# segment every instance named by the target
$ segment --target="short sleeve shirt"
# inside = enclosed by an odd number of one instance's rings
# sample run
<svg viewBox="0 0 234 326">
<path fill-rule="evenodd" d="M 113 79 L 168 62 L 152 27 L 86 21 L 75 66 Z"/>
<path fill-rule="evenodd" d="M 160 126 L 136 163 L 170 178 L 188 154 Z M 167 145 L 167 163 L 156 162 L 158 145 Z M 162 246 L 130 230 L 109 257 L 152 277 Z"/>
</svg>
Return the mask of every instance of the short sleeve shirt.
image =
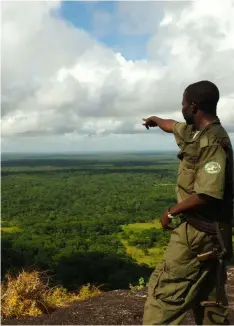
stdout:
<svg viewBox="0 0 234 326">
<path fill-rule="evenodd" d="M 225 184 L 226 155 L 224 149 L 219 145 L 211 145 L 204 149 L 201 155 L 200 161 L 198 163 L 194 185 L 194 191 L 198 194 L 204 194 L 208 195 L 217 199 L 223 199 Z"/>
<path fill-rule="evenodd" d="M 210 133 L 207 133 L 207 129 L 212 128 L 212 125 L 196 135 L 196 132 L 193 127 L 184 123 L 176 122 L 173 127 L 173 131 L 176 142 L 180 149 L 180 152 L 178 156 L 181 160 L 179 169 L 176 189 L 178 202 L 182 201 L 194 194 L 204 194 L 220 200 L 223 199 L 225 187 L 226 153 L 220 144 L 214 141 L 215 138 L 210 137 Z M 215 207 L 211 207 L 207 206 L 199 209 L 201 214 L 205 217 L 211 214 Z M 203 143 L 203 139 L 209 139 L 207 143 Z"/>
</svg>

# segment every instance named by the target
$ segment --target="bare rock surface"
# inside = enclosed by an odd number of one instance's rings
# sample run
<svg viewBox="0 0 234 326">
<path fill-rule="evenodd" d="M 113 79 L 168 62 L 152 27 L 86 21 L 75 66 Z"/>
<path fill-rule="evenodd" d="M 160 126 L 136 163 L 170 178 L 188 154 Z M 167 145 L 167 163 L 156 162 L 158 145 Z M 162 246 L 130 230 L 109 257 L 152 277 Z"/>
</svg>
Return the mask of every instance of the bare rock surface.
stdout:
<svg viewBox="0 0 234 326">
<path fill-rule="evenodd" d="M 18 319 L 8 319 L 2 320 L 2 324 L 9 325 L 141 325 L 144 305 L 146 299 L 147 289 L 134 292 L 127 290 L 117 290 L 103 293 L 96 297 L 91 298 L 87 300 L 75 302 L 65 308 L 60 308 L 48 315 L 44 315 L 39 317 L 30 317 Z M 229 301 L 231 315 L 230 316 L 230 324 L 234 324 L 234 268 L 230 268 L 228 271 L 228 277 L 227 290 Z M 191 312 L 190 311 L 182 324 L 189 325 L 195 325 Z"/>
</svg>

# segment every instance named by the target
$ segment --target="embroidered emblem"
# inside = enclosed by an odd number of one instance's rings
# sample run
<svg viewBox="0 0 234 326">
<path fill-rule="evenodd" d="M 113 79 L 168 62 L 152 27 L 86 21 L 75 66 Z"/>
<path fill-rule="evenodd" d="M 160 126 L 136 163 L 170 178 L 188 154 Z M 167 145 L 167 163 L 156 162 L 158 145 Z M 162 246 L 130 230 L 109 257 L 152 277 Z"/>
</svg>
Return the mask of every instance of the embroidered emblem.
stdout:
<svg viewBox="0 0 234 326">
<path fill-rule="evenodd" d="M 215 174 L 220 172 L 221 171 L 221 167 L 219 163 L 217 162 L 208 162 L 205 166 L 205 171 L 210 174 Z"/>
</svg>

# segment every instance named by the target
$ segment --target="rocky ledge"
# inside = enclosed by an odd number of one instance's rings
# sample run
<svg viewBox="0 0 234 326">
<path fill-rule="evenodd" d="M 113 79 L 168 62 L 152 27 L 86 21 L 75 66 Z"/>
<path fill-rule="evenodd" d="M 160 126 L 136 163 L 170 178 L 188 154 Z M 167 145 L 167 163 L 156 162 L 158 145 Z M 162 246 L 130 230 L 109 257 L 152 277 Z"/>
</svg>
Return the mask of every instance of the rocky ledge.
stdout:
<svg viewBox="0 0 234 326">
<path fill-rule="evenodd" d="M 91 298 L 87 300 L 75 302 L 68 307 L 58 309 L 49 315 L 46 315 L 38 317 L 30 317 L 19 319 L 12 319 L 2 320 L 2 324 L 9 325 L 141 325 L 144 305 L 146 298 L 146 289 L 134 292 L 127 290 L 117 290 L 104 293 L 96 297 Z M 234 325 L 234 268 L 230 268 L 228 271 L 228 280 L 227 289 L 229 300 L 231 316 L 230 317 L 230 323 Z M 189 312 L 184 323 L 187 325 L 195 325 L 191 312 Z"/>
</svg>

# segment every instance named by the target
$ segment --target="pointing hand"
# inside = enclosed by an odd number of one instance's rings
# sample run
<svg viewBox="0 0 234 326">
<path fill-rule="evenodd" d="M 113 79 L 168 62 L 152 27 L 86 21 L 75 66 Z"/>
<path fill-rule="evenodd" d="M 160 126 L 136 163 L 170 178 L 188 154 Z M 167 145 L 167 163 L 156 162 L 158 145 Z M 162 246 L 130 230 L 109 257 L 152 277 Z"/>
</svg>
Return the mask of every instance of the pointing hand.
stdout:
<svg viewBox="0 0 234 326">
<path fill-rule="evenodd" d="M 153 118 L 154 117 L 150 117 L 145 119 L 144 117 L 143 121 L 144 121 L 143 125 L 148 129 L 151 127 L 157 127 L 157 125 Z"/>
</svg>

